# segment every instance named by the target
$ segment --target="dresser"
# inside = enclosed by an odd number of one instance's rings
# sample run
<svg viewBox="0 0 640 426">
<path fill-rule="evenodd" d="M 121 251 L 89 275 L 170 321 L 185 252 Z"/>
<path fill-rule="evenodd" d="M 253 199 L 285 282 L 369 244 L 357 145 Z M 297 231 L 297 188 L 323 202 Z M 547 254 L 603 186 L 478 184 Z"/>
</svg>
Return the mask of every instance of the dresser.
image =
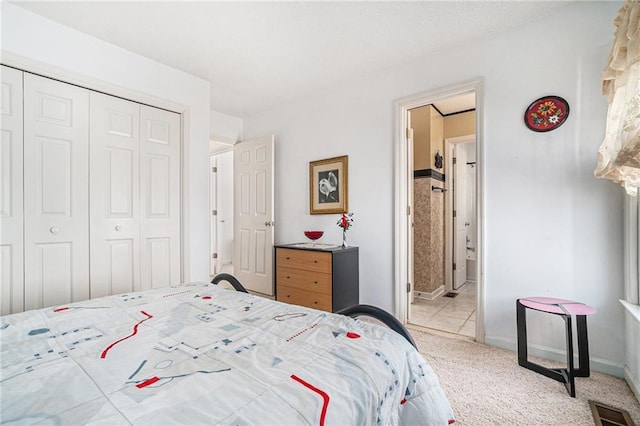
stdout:
<svg viewBox="0 0 640 426">
<path fill-rule="evenodd" d="M 276 299 L 280 301 L 332 312 L 354 305 L 359 303 L 359 253 L 357 247 L 334 247 L 320 246 L 312 247 L 308 244 L 275 245 L 275 255 Z"/>
</svg>

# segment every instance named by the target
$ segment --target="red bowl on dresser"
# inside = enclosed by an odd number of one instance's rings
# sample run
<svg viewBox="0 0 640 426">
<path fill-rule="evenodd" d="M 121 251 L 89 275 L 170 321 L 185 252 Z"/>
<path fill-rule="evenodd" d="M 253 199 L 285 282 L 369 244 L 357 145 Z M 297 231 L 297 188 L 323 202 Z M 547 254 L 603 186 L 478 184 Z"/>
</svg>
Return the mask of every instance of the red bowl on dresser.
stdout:
<svg viewBox="0 0 640 426">
<path fill-rule="evenodd" d="M 304 231 L 305 236 L 308 238 L 312 240 L 316 240 L 323 236 L 324 232 L 322 231 Z"/>
</svg>

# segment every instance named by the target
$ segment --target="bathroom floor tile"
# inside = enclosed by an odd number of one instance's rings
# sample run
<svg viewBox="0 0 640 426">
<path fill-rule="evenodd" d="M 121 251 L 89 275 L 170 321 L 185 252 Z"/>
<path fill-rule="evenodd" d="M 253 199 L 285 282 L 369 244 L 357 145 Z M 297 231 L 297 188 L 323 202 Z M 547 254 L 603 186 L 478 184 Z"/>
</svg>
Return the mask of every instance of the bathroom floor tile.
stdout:
<svg viewBox="0 0 640 426">
<path fill-rule="evenodd" d="M 434 328 L 445 331 L 448 331 L 456 333 L 462 328 L 466 320 L 453 317 L 439 316 L 438 317 L 432 318 L 425 323 L 426 326 Z"/>
<path fill-rule="evenodd" d="M 465 335 L 463 336 L 474 337 L 475 339 L 476 325 L 475 321 L 466 321 L 462 328 L 458 331 L 458 334 Z"/>
<path fill-rule="evenodd" d="M 459 334 L 469 337 L 475 337 L 476 301 L 476 284 L 469 282 L 460 288 L 456 297 L 445 297 L 441 296 L 433 300 L 426 300 L 416 298 L 409 308 L 409 323 L 442 331 Z"/>
<path fill-rule="evenodd" d="M 450 306 L 446 306 L 448 307 L 442 308 L 439 312 L 438 310 L 439 315 L 467 320 L 475 310 L 474 308 L 469 309 L 465 309 L 458 307 Z"/>
</svg>

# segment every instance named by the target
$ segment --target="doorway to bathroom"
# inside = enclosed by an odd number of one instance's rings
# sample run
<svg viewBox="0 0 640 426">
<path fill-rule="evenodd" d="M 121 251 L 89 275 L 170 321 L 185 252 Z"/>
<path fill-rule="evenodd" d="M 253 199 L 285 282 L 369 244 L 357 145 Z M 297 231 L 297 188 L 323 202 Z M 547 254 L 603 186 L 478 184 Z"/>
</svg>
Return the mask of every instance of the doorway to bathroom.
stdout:
<svg viewBox="0 0 640 426">
<path fill-rule="evenodd" d="M 408 222 L 407 226 L 408 290 L 406 317 L 409 324 L 477 339 L 478 286 L 476 280 L 479 268 L 477 259 L 478 235 L 478 215 L 477 178 L 478 162 L 476 137 L 477 127 L 476 90 L 456 91 L 461 93 L 424 97 L 424 104 L 406 108 L 408 181 L 407 186 Z"/>
</svg>

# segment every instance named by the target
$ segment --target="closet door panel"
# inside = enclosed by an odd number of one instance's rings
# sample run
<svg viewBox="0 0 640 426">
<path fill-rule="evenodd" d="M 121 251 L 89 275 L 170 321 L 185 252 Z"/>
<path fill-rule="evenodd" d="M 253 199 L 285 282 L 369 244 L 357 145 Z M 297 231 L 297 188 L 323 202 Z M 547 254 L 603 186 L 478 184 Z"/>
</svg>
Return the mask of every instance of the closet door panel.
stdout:
<svg viewBox="0 0 640 426">
<path fill-rule="evenodd" d="M 91 298 L 114 294 L 140 290 L 140 222 L 139 218 L 140 192 L 140 124 L 139 105 L 135 103 L 99 93 L 91 92 L 90 162 L 91 166 L 90 176 L 91 188 L 90 204 L 91 276 Z"/>
<path fill-rule="evenodd" d="M 0 114 L 1 118 L 0 131 L 0 316 L 23 311 L 23 305 L 23 187 L 23 72 L 2 65 L 1 70 Z"/>
<path fill-rule="evenodd" d="M 89 215 L 88 184 L 89 90 L 29 74 L 24 74 L 24 273 L 25 309 L 32 309 L 89 299 Z"/>
<path fill-rule="evenodd" d="M 168 285 L 180 283 L 181 274 L 180 265 L 181 254 L 180 227 L 180 118 L 178 114 L 159 109 L 141 105 L 140 109 L 141 119 L 141 195 L 140 199 L 141 225 L 141 277 L 143 289 L 163 287 Z"/>
</svg>

